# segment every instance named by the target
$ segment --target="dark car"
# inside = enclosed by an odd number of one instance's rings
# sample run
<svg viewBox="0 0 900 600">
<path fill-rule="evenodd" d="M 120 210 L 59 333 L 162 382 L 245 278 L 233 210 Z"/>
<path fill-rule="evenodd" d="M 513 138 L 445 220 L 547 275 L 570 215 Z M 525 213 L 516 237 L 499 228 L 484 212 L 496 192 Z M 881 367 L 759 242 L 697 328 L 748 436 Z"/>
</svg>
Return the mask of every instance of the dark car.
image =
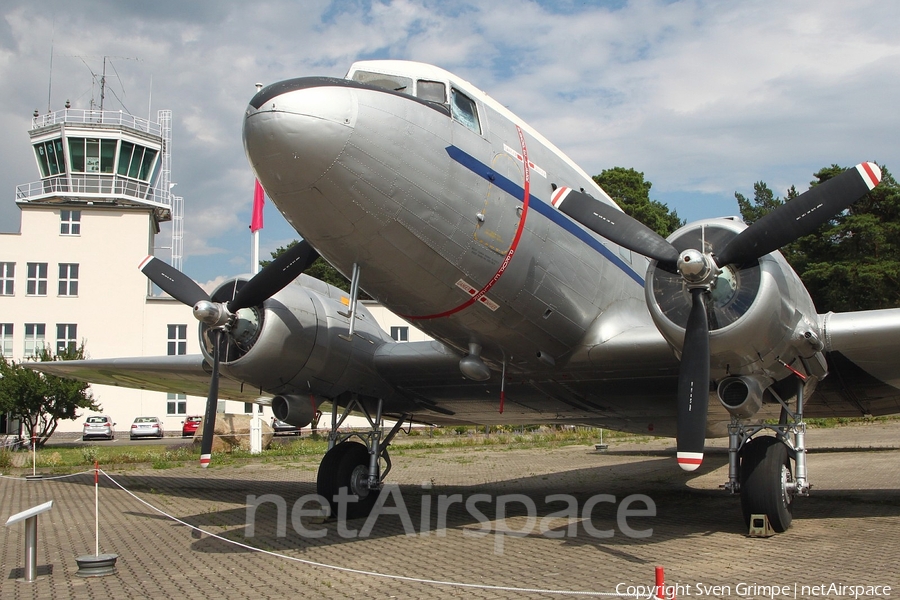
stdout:
<svg viewBox="0 0 900 600">
<path fill-rule="evenodd" d="M 272 427 L 274 431 L 274 435 L 293 435 L 300 436 L 301 432 L 300 428 L 277 419 L 273 417 L 272 423 Z"/>
<path fill-rule="evenodd" d="M 104 438 L 108 440 L 114 439 L 115 433 L 114 429 L 115 423 L 112 422 L 110 417 L 106 416 L 92 416 L 87 418 L 83 426 L 82 440 L 86 441 L 91 438 Z"/>
<path fill-rule="evenodd" d="M 193 437 L 198 430 L 200 425 L 202 422 L 202 416 L 189 416 L 183 421 L 182 434 L 183 437 Z"/>
</svg>

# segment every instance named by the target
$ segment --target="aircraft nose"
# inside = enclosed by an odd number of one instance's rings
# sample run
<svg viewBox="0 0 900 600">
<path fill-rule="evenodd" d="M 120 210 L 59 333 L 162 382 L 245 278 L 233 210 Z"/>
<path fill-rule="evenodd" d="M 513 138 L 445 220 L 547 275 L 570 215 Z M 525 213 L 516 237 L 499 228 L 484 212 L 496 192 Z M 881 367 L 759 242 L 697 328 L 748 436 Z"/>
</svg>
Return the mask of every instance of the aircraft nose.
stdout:
<svg viewBox="0 0 900 600">
<path fill-rule="evenodd" d="M 353 130 L 357 113 L 356 99 L 352 89 L 335 84 L 340 81 L 320 78 L 303 78 L 276 83 L 263 89 L 251 100 L 244 117 L 243 136 L 246 155 L 266 191 L 274 197 L 281 193 L 291 193 L 309 189 L 331 168 L 342 151 Z"/>
</svg>

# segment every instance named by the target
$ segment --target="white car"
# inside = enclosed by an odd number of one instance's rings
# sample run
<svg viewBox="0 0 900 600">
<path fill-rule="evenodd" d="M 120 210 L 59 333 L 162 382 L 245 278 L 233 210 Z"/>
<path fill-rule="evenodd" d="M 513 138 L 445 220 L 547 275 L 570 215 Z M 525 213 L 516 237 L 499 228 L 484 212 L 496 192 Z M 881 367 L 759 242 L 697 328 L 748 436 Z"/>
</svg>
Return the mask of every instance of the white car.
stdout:
<svg viewBox="0 0 900 600">
<path fill-rule="evenodd" d="M 86 420 L 83 426 L 83 432 L 82 437 L 83 441 L 96 437 L 104 438 L 108 440 L 114 439 L 115 435 L 114 427 L 115 425 L 108 416 L 89 416 Z"/>
<path fill-rule="evenodd" d="M 131 425 L 130 434 L 130 439 L 133 440 L 139 437 L 151 437 L 164 438 L 164 430 L 161 421 L 156 417 L 137 417 Z"/>
</svg>

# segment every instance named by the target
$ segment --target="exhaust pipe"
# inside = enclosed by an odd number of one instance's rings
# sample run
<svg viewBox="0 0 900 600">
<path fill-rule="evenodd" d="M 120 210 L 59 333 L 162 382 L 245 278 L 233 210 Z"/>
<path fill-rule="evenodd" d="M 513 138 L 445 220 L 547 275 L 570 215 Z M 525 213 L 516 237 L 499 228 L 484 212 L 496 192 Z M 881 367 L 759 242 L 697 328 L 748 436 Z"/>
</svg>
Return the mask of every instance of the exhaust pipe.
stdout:
<svg viewBox="0 0 900 600">
<path fill-rule="evenodd" d="M 764 377 L 744 376 L 724 378 L 717 387 L 717 395 L 720 402 L 733 416 L 742 419 L 750 418 L 758 412 L 762 405 L 764 392 L 771 385 L 772 380 Z"/>
</svg>

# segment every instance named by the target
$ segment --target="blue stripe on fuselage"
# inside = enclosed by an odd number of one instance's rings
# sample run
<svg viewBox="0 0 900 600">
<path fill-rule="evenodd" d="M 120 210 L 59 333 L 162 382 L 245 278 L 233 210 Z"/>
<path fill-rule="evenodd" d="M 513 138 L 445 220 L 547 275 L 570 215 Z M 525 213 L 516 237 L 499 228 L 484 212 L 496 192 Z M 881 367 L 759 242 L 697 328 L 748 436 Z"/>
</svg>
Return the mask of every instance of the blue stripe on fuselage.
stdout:
<svg viewBox="0 0 900 600">
<path fill-rule="evenodd" d="M 645 281 L 628 264 L 590 233 L 574 221 L 556 209 L 550 204 L 531 194 L 528 206 L 577 238 L 602 255 L 637 283 L 643 287 Z M 454 160 L 477 175 L 488 181 L 522 202 L 524 197 L 524 188 L 495 172 L 491 168 L 457 147 L 449 145 L 446 149 L 449 156 Z"/>
</svg>

